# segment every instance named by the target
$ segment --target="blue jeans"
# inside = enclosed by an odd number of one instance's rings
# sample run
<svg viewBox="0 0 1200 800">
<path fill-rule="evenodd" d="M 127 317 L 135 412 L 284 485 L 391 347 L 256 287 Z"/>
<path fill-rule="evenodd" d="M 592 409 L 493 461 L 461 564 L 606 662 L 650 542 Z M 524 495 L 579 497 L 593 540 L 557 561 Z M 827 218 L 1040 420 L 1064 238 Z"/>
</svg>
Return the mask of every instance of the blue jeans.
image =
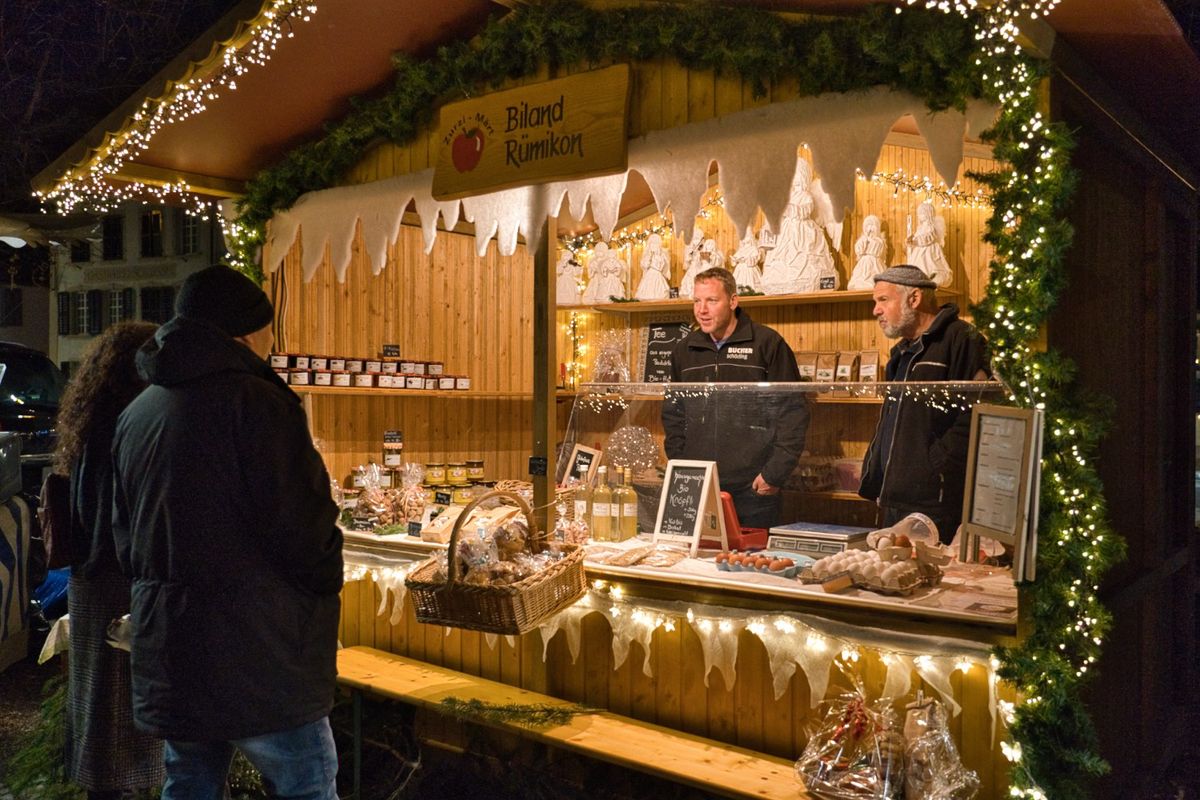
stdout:
<svg viewBox="0 0 1200 800">
<path fill-rule="evenodd" d="M 160 800 L 223 800 L 226 796 L 225 787 L 235 748 L 260 772 L 269 795 L 280 800 L 337 800 L 336 781 L 338 762 L 329 719 L 326 717 L 293 729 L 232 741 L 187 742 L 171 740 L 165 742 L 166 779 Z"/>
</svg>

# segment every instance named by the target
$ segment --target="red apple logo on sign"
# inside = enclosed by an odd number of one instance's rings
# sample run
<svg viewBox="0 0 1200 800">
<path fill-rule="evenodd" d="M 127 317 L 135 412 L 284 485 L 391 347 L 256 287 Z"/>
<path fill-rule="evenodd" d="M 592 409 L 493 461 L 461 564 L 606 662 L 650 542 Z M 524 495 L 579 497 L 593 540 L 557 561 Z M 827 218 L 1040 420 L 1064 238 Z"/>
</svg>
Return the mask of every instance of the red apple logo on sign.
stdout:
<svg viewBox="0 0 1200 800">
<path fill-rule="evenodd" d="M 482 131 L 478 128 L 474 128 L 464 133 L 460 133 L 455 139 L 452 146 L 452 161 L 456 169 L 460 173 L 473 170 L 480 161 L 484 144 L 484 137 Z"/>
</svg>

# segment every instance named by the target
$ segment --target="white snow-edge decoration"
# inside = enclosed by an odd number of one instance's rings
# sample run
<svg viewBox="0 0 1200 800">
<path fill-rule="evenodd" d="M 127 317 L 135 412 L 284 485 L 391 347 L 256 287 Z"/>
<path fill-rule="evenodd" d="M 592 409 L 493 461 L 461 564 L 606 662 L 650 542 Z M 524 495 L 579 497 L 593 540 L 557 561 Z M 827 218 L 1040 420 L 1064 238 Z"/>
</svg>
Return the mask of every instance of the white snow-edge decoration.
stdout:
<svg viewBox="0 0 1200 800">
<path fill-rule="evenodd" d="M 767 653 L 775 699 L 783 697 L 799 667 L 809 686 L 811 708 L 825 699 L 831 672 L 839 655 L 865 647 L 877 650 L 888 670 L 880 697 L 903 698 L 911 692 L 913 672 L 939 696 L 953 716 L 961 711 L 950 680 L 954 671 L 964 667 L 985 669 L 989 686 L 989 711 L 995 738 L 998 706 L 998 679 L 986 645 L 962 640 L 938 638 L 846 624 L 804 614 L 776 614 L 765 616 L 747 610 L 674 601 L 628 600 L 593 590 L 569 607 L 540 623 L 539 630 L 545 662 L 551 641 L 559 631 L 564 632 L 572 665 L 578 662 L 583 617 L 598 613 L 609 622 L 612 637 L 613 669 L 618 671 L 627 659 L 633 642 L 639 642 L 643 651 L 642 673 L 652 679 L 653 635 L 659 629 L 673 630 L 678 625 L 689 624 L 700 642 L 704 663 L 704 685 L 709 687 L 712 670 L 720 671 L 726 691 L 733 691 L 737 676 L 736 666 L 740 637 L 745 630 L 760 639 Z M 383 598 L 376 615 L 385 613 L 389 592 L 394 600 L 390 623 L 400 622 L 404 597 L 403 580 L 409 569 L 347 563 L 344 570 L 346 582 L 370 578 L 379 584 Z M 494 649 L 499 639 L 495 634 L 483 634 L 488 648 Z M 516 637 L 504 636 L 507 645 L 515 649 Z"/>
<path fill-rule="evenodd" d="M 934 167 L 948 186 L 954 185 L 962 161 L 964 136 L 984 131 L 999 112 L 996 105 L 972 100 L 965 113 L 951 110 L 931 114 L 920 97 L 882 87 L 859 92 L 823 94 L 741 111 L 722 117 L 647 134 L 629 141 L 627 173 L 508 189 L 441 203 L 431 197 L 433 169 L 379 181 L 307 193 L 272 219 L 268 232 L 269 258 L 263 270 L 274 273 L 298 238 L 301 242 L 303 280 L 308 282 L 324 259 L 327 245 L 339 283 L 343 281 L 352 255 L 352 244 L 359 225 L 372 272 L 377 275 L 386 264 L 387 249 L 396 241 L 405 210 L 412 202 L 420 219 L 427 253 L 433 248 L 440 216 L 444 229 L 452 229 L 461 217 L 475 225 L 476 251 L 482 256 L 494 237 L 501 255 L 512 255 L 521 236 L 533 248 L 540 247 L 544 218 L 560 213 L 564 205 L 573 218 L 582 219 L 589 203 L 600 234 L 607 241 L 615 228 L 629 172 L 637 171 L 648 183 L 660 214 L 671 208 L 679 235 L 687 241 L 707 187 L 710 164 L 716 162 L 727 214 L 740 233 L 746 231 L 760 208 L 775 231 L 788 199 L 798 147 L 808 145 L 817 177 L 811 190 L 836 244 L 846 209 L 853 207 L 856 173 L 872 174 L 888 134 L 897 120 L 911 113 L 927 144 Z"/>
</svg>

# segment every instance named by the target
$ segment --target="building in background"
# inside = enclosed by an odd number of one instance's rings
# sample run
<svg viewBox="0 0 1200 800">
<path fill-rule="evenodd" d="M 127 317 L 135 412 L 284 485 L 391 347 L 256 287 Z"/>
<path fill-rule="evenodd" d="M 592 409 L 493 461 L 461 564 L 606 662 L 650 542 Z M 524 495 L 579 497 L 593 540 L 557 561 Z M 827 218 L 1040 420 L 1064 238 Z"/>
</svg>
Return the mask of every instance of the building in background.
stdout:
<svg viewBox="0 0 1200 800">
<path fill-rule="evenodd" d="M 53 246 L 48 355 L 69 375 L 92 338 L 114 322 L 138 319 L 161 324 L 173 315 L 175 293 L 187 274 L 217 262 L 225 253 L 219 225 L 175 207 L 145 203 L 129 203 L 101 219 L 97 238 Z"/>
</svg>

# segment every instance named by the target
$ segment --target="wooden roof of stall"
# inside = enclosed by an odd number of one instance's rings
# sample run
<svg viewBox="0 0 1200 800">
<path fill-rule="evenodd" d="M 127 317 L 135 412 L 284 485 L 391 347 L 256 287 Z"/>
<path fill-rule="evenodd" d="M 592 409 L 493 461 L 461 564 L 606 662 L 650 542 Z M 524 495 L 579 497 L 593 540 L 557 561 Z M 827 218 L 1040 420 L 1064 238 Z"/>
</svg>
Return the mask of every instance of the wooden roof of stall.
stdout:
<svg viewBox="0 0 1200 800">
<path fill-rule="evenodd" d="M 271 61 L 240 76 L 237 91 L 227 92 L 200 114 L 161 129 L 148 146 L 114 177 L 151 183 L 186 181 L 198 193 L 219 197 L 236 196 L 255 173 L 275 163 L 291 149 L 320 135 L 323 122 L 345 115 L 351 97 L 371 94 L 387 86 L 392 74 L 391 57 L 396 51 L 424 57 L 446 42 L 474 36 L 491 16 L 504 14 L 515 0 L 321 0 L 312 21 L 295 25 L 293 38 L 280 45 Z M 1048 19 L 1056 34 L 1141 117 L 1191 170 L 1200 169 L 1200 61 L 1161 0 L 1063 0 Z M 173 83 L 219 66 L 224 47 L 244 43 L 247 25 L 269 5 L 269 0 L 245 0 L 35 178 L 34 188 L 45 191 L 71 170 L 86 166 L 109 135 L 125 130 L 142 101 L 165 95 Z M 867 5 L 870 0 L 741 0 L 744 4 L 779 11 L 831 14 L 850 12 Z"/>
</svg>

